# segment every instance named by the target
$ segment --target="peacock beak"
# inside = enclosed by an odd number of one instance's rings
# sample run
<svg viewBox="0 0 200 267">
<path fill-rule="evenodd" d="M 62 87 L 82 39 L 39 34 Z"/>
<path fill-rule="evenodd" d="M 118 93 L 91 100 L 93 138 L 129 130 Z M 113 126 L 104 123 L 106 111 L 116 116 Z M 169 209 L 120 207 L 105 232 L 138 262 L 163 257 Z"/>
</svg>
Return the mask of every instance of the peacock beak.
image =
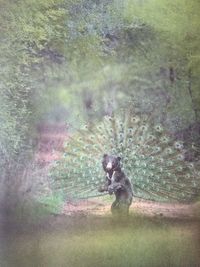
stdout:
<svg viewBox="0 0 200 267">
<path fill-rule="evenodd" d="M 112 163 L 110 162 L 109 161 L 106 167 L 107 170 L 111 170 L 112 168 Z"/>
</svg>

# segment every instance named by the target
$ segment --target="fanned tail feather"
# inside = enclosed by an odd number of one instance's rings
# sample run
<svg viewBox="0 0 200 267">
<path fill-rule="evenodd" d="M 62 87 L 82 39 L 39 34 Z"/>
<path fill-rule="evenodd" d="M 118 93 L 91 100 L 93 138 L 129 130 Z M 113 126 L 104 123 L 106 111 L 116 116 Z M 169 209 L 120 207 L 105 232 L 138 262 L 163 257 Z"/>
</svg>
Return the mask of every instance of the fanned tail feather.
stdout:
<svg viewBox="0 0 200 267">
<path fill-rule="evenodd" d="M 103 184 L 105 180 L 105 175 L 101 165 L 102 157 L 104 153 L 120 156 L 122 159 L 124 171 L 131 181 L 133 186 L 134 196 L 146 199 L 161 201 L 169 201 L 190 202 L 196 199 L 200 192 L 200 173 L 196 165 L 185 160 L 185 149 L 182 142 L 174 140 L 159 124 L 154 125 L 150 115 L 136 115 L 131 109 L 127 109 L 111 116 L 105 116 L 103 120 L 90 126 L 86 126 L 79 130 L 69 140 L 62 158 L 52 170 L 53 184 L 54 188 L 62 190 L 69 198 L 88 198 L 100 194 L 97 190 L 99 186 Z"/>
</svg>

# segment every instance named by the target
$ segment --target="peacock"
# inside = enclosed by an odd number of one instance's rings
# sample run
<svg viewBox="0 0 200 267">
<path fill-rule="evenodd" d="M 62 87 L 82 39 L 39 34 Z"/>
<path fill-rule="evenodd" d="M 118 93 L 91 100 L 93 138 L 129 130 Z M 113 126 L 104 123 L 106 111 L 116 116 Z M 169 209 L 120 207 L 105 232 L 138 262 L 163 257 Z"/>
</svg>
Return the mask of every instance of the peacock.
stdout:
<svg viewBox="0 0 200 267">
<path fill-rule="evenodd" d="M 98 189 L 105 181 L 105 174 L 102 167 L 102 157 L 105 153 L 111 155 L 120 156 L 122 163 L 122 170 L 131 181 L 133 190 L 133 196 L 139 198 L 155 201 L 172 202 L 194 202 L 200 195 L 200 172 L 196 163 L 186 160 L 185 155 L 187 151 L 182 141 L 176 139 L 165 130 L 162 124 L 155 123 L 151 115 L 147 114 L 136 113 L 133 108 L 126 108 L 105 116 L 98 122 L 91 122 L 77 130 L 67 141 L 64 147 L 64 152 L 62 158 L 55 163 L 51 171 L 52 183 L 54 189 L 60 191 L 65 194 L 66 198 L 73 199 L 84 199 L 100 196 L 106 193 L 99 193 Z"/>
</svg>

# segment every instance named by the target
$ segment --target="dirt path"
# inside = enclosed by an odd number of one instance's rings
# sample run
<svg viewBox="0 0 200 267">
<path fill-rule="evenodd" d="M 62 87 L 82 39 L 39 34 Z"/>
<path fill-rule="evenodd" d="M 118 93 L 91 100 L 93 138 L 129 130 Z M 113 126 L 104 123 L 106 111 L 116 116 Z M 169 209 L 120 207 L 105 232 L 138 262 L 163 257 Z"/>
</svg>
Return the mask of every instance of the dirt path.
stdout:
<svg viewBox="0 0 200 267">
<path fill-rule="evenodd" d="M 36 162 L 41 166 L 45 166 L 49 165 L 53 161 L 59 159 L 62 153 L 63 149 L 63 145 L 68 136 L 67 130 L 67 126 L 65 124 L 61 123 L 59 124 L 42 124 L 38 125 L 38 136 L 37 145 Z"/>
<path fill-rule="evenodd" d="M 130 212 L 139 214 L 147 216 L 156 216 L 170 218 L 174 218 L 191 219 L 196 218 L 199 216 L 198 212 L 199 208 L 197 205 L 177 204 L 160 203 L 151 201 L 143 201 L 135 199 L 132 204 L 130 208 Z M 70 202 L 66 202 L 63 208 L 62 213 L 68 215 L 73 215 L 77 213 L 86 215 L 89 214 L 99 215 L 110 214 L 110 207 L 111 205 L 101 200 L 87 200 L 81 201 L 74 203 Z"/>
</svg>

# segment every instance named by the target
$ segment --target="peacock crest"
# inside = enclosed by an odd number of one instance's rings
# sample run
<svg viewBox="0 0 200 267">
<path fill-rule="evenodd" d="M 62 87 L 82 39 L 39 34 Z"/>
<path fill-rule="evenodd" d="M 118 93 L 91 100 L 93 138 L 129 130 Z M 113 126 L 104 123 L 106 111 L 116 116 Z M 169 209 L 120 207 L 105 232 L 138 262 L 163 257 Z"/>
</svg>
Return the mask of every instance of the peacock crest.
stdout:
<svg viewBox="0 0 200 267">
<path fill-rule="evenodd" d="M 102 195 L 98 192 L 98 188 L 105 180 L 105 174 L 103 171 L 101 163 L 103 154 L 116 155 L 122 157 L 122 168 L 126 175 L 131 180 L 135 197 L 151 200 L 164 201 L 190 202 L 195 200 L 199 196 L 200 190 L 200 172 L 194 163 L 186 161 L 185 156 L 186 150 L 182 141 L 176 140 L 171 136 L 167 132 L 161 124 L 154 124 L 152 116 L 148 115 L 135 114 L 133 110 L 127 109 L 112 114 L 111 116 L 105 116 L 102 121 L 86 125 L 71 136 L 65 145 L 65 151 L 62 158 L 55 164 L 52 170 L 53 185 L 56 190 L 61 190 L 68 198 L 89 198 L 95 196 Z"/>
</svg>

